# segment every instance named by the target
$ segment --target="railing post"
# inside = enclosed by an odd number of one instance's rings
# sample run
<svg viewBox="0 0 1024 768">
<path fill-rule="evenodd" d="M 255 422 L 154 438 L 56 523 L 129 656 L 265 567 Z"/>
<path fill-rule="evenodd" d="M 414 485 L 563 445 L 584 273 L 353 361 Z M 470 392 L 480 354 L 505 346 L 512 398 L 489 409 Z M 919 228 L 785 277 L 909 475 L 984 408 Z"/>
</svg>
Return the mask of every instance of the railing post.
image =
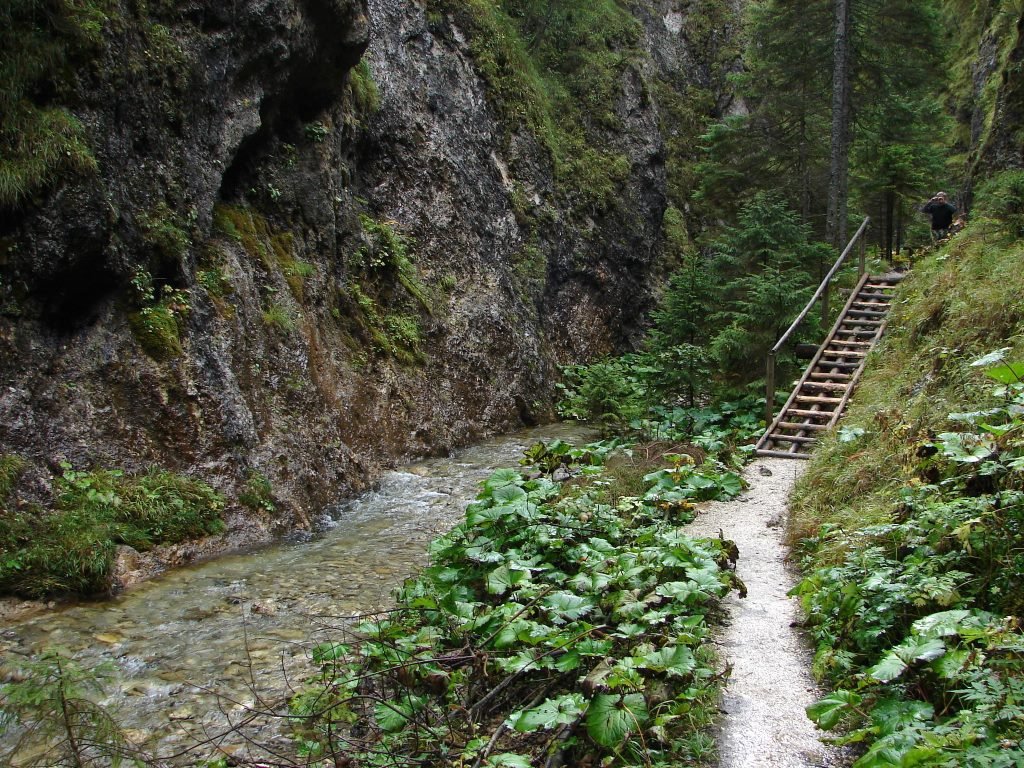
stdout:
<svg viewBox="0 0 1024 768">
<path fill-rule="evenodd" d="M 770 350 L 767 355 L 766 362 L 766 427 L 770 427 L 773 422 L 774 416 L 775 380 L 775 366 L 776 354 L 774 350 Z"/>
<path fill-rule="evenodd" d="M 822 295 L 821 318 L 822 326 L 827 328 L 829 324 L 830 285 L 829 283 L 826 283 Z"/>
<path fill-rule="evenodd" d="M 866 268 L 865 260 L 866 242 L 866 237 L 862 234 L 860 239 L 859 248 L 858 278 L 864 275 Z"/>
</svg>

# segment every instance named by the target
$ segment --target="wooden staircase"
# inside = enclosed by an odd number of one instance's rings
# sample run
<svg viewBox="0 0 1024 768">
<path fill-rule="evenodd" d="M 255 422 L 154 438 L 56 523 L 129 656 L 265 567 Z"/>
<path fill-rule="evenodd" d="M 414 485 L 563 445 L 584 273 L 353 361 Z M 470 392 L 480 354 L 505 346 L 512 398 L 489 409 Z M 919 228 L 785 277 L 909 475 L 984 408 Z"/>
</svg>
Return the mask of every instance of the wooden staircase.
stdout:
<svg viewBox="0 0 1024 768">
<path fill-rule="evenodd" d="M 811 449 L 821 433 L 835 425 L 841 416 L 862 373 L 867 355 L 883 333 L 895 286 L 902 276 L 894 273 L 881 276 L 863 275 L 824 342 L 817 352 L 782 409 L 758 442 L 756 448 L 756 455 L 803 459 L 809 458 Z"/>
</svg>

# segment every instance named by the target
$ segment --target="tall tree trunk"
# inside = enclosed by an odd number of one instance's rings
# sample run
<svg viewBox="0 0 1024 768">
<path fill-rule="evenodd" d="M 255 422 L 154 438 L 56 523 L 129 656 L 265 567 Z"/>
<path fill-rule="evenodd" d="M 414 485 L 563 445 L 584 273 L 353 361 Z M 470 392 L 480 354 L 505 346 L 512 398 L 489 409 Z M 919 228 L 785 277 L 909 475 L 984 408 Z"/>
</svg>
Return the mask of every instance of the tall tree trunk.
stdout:
<svg viewBox="0 0 1024 768">
<path fill-rule="evenodd" d="M 896 197 L 895 190 L 890 188 L 885 191 L 885 209 L 884 216 L 885 238 L 885 252 L 888 258 L 892 259 L 894 243 L 895 215 L 895 207 Z"/>
<path fill-rule="evenodd" d="M 847 194 L 848 184 L 848 159 L 850 140 L 850 99 L 851 79 L 850 72 L 851 0 L 835 0 L 835 28 L 833 70 L 832 114 L 830 140 L 830 169 L 826 226 L 826 240 L 839 250 L 845 245 L 846 237 Z"/>
</svg>

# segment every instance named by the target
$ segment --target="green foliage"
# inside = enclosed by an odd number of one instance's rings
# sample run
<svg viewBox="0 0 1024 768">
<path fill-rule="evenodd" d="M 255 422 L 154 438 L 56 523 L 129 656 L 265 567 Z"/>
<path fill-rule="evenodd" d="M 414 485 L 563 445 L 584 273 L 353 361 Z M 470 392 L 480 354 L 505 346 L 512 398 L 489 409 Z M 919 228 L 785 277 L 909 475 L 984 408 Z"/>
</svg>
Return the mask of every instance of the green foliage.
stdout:
<svg viewBox="0 0 1024 768">
<path fill-rule="evenodd" d="M 306 138 L 315 143 L 320 143 L 329 135 L 330 130 L 322 121 L 315 121 L 305 125 L 303 130 Z"/>
<path fill-rule="evenodd" d="M 395 222 L 377 220 L 367 215 L 360 215 L 363 243 L 355 253 L 352 263 L 355 278 L 348 288 L 351 303 L 348 315 L 355 321 L 357 331 L 374 348 L 408 365 L 419 364 L 425 359 L 422 349 L 423 336 L 421 316 L 433 313 L 433 302 L 428 289 L 420 280 L 413 258 L 414 240 L 400 231 Z"/>
<path fill-rule="evenodd" d="M 2 505 L 10 494 L 27 465 L 27 462 L 21 457 L 15 454 L 0 454 L 0 505 Z"/>
<path fill-rule="evenodd" d="M 373 115 L 380 108 L 380 95 L 366 59 L 362 59 L 350 72 L 348 84 L 354 106 L 358 114 L 368 116 Z"/>
<path fill-rule="evenodd" d="M 116 544 L 124 544 L 145 550 L 158 543 L 182 541 L 221 531 L 223 527 L 220 516 L 224 500 L 205 484 L 168 472 L 154 470 L 145 475 L 126 477 L 118 470 L 77 471 L 65 464 L 63 474 L 54 481 L 54 510 L 45 513 L 37 509 L 6 511 L 0 517 L 0 592 L 37 597 L 60 592 L 95 593 L 107 590 Z"/>
<path fill-rule="evenodd" d="M 161 289 L 159 299 L 151 274 L 140 268 L 134 274 L 131 283 L 132 298 L 140 308 L 128 315 L 129 324 L 136 339 L 150 357 L 158 361 L 165 361 L 179 356 L 184 352 L 181 343 L 181 334 L 191 306 L 188 292 L 165 284 Z"/>
<path fill-rule="evenodd" d="M 296 320 L 290 308 L 285 304 L 278 301 L 274 301 L 261 313 L 261 317 L 264 324 L 269 328 L 283 334 L 289 334 L 296 330 Z"/>
<path fill-rule="evenodd" d="M 708 726 L 716 689 L 706 618 L 735 581 L 727 565 L 728 542 L 689 539 L 677 527 L 693 515 L 692 504 L 661 502 L 665 494 L 676 493 L 687 499 L 734 496 L 739 478 L 711 462 L 682 471 L 679 461 L 658 478 L 649 499 L 615 494 L 612 473 L 599 464 L 609 447 L 597 444 L 577 451 L 564 443 L 533 447 L 530 453 L 581 478 L 561 486 L 544 476 L 530 479 L 511 469 L 498 470 L 489 478 L 461 524 L 430 546 L 431 565 L 401 588 L 395 609 L 355 626 L 351 641 L 323 643 L 313 653 L 322 673 L 291 706 L 299 737 L 313 754 L 331 754 L 337 743 L 355 763 L 393 765 L 413 757 L 428 764 L 535 765 L 559 751 L 566 765 L 605 760 L 608 765 L 672 765 L 688 751 L 692 733 Z M 708 481 L 697 490 L 690 481 L 699 475 Z"/>
<path fill-rule="evenodd" d="M 144 245 L 155 255 L 164 261 L 175 264 L 180 263 L 186 255 L 191 242 L 186 232 L 179 226 L 174 215 L 166 203 L 160 203 L 151 211 L 138 214 L 138 219 Z"/>
<path fill-rule="evenodd" d="M 274 500 L 272 484 L 265 475 L 255 470 L 250 470 L 246 483 L 238 498 L 239 502 L 254 511 L 272 513 L 276 511 L 276 504 Z"/>
<path fill-rule="evenodd" d="M 998 222 L 1009 237 L 1018 238 L 1024 235 L 1024 170 L 1008 170 L 1000 173 L 982 183 L 976 191 L 975 213 L 979 216 L 990 218 Z"/>
<path fill-rule="evenodd" d="M 78 768 L 143 764 L 148 759 L 128 738 L 109 711 L 98 702 L 105 696 L 104 683 L 113 674 L 109 665 L 87 669 L 81 666 L 72 658 L 56 650 L 49 650 L 36 659 L 23 661 L 19 666 L 19 679 L 0 686 L 0 735 L 14 735 L 14 745 L 4 756 L 4 764 L 16 768 L 68 766 Z"/>
<path fill-rule="evenodd" d="M 815 668 L 838 689 L 808 711 L 823 728 L 845 727 L 841 742 L 865 745 L 856 768 L 890 765 L 953 766 L 1010 766 L 1024 759 L 1019 700 L 1024 687 L 1024 637 L 1016 619 L 1024 608 L 1024 364 L 1018 342 L 1024 323 L 1015 298 L 1020 293 L 1019 248 L 983 224 L 964 231 L 951 251 L 923 262 L 903 287 L 903 300 L 890 322 L 889 351 L 866 379 L 846 420 L 864 438 L 826 442 L 800 482 L 792 512 L 792 533 L 799 544 L 807 576 L 796 589 L 806 607 L 818 646 Z M 1007 341 L 1012 344 L 993 351 L 983 345 Z"/>
</svg>

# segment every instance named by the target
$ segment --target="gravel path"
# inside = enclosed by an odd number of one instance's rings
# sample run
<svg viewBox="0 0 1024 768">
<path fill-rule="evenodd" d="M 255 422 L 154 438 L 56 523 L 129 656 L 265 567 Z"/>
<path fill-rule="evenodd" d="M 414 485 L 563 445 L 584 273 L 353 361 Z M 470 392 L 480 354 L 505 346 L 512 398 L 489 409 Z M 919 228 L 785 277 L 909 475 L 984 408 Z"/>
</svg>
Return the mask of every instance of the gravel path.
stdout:
<svg viewBox="0 0 1024 768">
<path fill-rule="evenodd" d="M 748 596 L 742 600 L 733 593 L 724 604 L 730 617 L 717 642 L 724 662 L 732 665 L 732 673 L 725 690 L 719 736 L 720 768 L 816 768 L 841 765 L 838 750 L 822 745 L 815 727 L 803 712 L 820 694 L 810 674 L 811 651 L 795 625 L 801 619 L 797 601 L 785 595 L 796 581 L 796 572 L 787 563 L 783 541 L 787 500 L 794 483 L 806 465 L 800 460 L 765 458 L 751 463 L 743 473 L 751 487 L 735 501 L 709 504 L 686 530 L 692 535 L 714 537 L 720 534 L 736 542 L 740 555 L 736 573 L 747 586 Z"/>
</svg>

